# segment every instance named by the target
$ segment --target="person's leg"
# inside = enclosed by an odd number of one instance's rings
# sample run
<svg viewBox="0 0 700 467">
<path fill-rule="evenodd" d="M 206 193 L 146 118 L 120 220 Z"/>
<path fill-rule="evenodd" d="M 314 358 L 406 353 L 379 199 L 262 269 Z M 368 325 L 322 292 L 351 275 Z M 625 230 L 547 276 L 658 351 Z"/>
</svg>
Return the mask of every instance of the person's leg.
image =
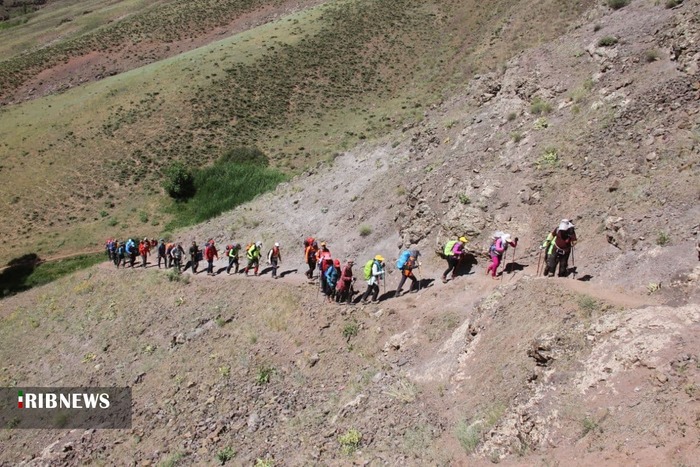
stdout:
<svg viewBox="0 0 700 467">
<path fill-rule="evenodd" d="M 548 259 L 547 268 L 548 276 L 550 277 L 554 276 L 556 270 L 556 266 L 558 262 L 558 256 L 555 250 L 552 253 L 548 255 Z"/>
<path fill-rule="evenodd" d="M 371 292 L 372 288 L 372 286 L 370 285 L 368 285 L 367 289 L 363 295 L 362 297 L 362 301 L 365 302 L 366 302 Z"/>
<path fill-rule="evenodd" d="M 492 255 L 492 263 L 490 267 L 489 266 L 490 271 L 491 269 L 492 277 L 495 277 L 498 271 L 498 270 L 500 263 L 500 257 L 497 255 Z"/>
<path fill-rule="evenodd" d="M 397 288 L 395 292 L 395 296 L 397 296 L 399 295 L 404 284 L 406 280 L 407 276 L 401 271 L 402 272 L 400 281 Z"/>
<path fill-rule="evenodd" d="M 273 278 L 277 278 L 277 275 L 278 261 L 276 258 L 272 258 L 271 260 L 272 272 L 272 276 Z"/>
<path fill-rule="evenodd" d="M 442 278 L 444 283 L 447 279 L 447 276 L 454 268 L 456 264 L 456 260 L 454 256 L 449 256 L 447 257 L 448 267 L 443 274 Z"/>
<path fill-rule="evenodd" d="M 371 287 L 373 288 L 372 301 L 374 302 L 378 301 L 378 295 L 380 290 L 378 284 L 375 284 Z"/>
<path fill-rule="evenodd" d="M 409 288 L 409 292 L 412 292 L 417 291 L 417 282 L 418 284 L 417 278 L 413 275 L 412 271 L 409 276 L 406 276 L 412 281 L 410 286 Z"/>
<path fill-rule="evenodd" d="M 564 254 L 560 255 L 559 256 L 559 277 L 566 277 L 568 274 L 568 260 L 570 253 L 571 252 L 565 252 Z"/>
</svg>

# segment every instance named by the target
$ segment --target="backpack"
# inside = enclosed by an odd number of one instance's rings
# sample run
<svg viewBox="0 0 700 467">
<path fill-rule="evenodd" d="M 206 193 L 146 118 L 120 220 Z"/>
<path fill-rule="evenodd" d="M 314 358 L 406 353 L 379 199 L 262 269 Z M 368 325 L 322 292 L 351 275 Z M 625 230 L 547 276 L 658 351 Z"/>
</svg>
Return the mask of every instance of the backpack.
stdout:
<svg viewBox="0 0 700 467">
<path fill-rule="evenodd" d="M 453 256 L 453 249 L 454 245 L 458 242 L 455 240 L 451 240 L 446 243 L 444 248 L 443 251 L 444 256 Z"/>
<path fill-rule="evenodd" d="M 374 263 L 375 259 L 371 259 L 365 264 L 364 269 L 364 276 L 365 280 L 370 280 L 372 276 L 372 267 Z"/>
<path fill-rule="evenodd" d="M 306 248 L 314 243 L 315 239 L 313 237 L 309 237 L 304 240 L 303 245 Z"/>
<path fill-rule="evenodd" d="M 397 261 L 396 264 L 397 269 L 402 269 L 410 257 L 410 251 L 408 250 L 404 250 L 406 251 L 402 252 Z"/>
<path fill-rule="evenodd" d="M 228 256 L 230 251 L 233 247 L 232 245 L 226 245 L 225 250 L 225 255 Z"/>
</svg>

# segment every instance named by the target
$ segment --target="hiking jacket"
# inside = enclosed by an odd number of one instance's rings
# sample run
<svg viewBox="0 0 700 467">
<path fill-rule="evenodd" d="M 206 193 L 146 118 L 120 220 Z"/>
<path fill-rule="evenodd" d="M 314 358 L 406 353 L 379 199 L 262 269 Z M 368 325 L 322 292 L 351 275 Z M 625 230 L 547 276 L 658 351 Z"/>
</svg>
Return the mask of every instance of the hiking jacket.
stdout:
<svg viewBox="0 0 700 467">
<path fill-rule="evenodd" d="M 268 260 L 270 263 L 274 257 L 280 261 L 281 261 L 281 253 L 278 247 L 274 247 L 269 251 L 268 256 Z"/>
<path fill-rule="evenodd" d="M 372 266 L 372 275 L 368 281 L 367 280 L 368 285 L 372 286 L 373 285 L 378 284 L 380 278 L 384 273 L 384 271 L 378 261 L 375 260 Z"/>
<path fill-rule="evenodd" d="M 218 252 L 213 244 L 208 246 L 205 250 L 205 254 L 207 261 L 213 261 L 215 257 L 218 258 Z"/>
<path fill-rule="evenodd" d="M 402 268 L 401 269 L 403 273 L 406 276 L 410 276 L 412 273 L 412 268 L 413 270 L 416 266 L 416 260 L 411 256 L 404 264 Z"/>
<path fill-rule="evenodd" d="M 229 249 L 228 256 L 232 258 L 238 258 L 239 254 L 240 248 L 234 248 L 236 247 Z"/>
<path fill-rule="evenodd" d="M 247 250 L 246 255 L 249 260 L 257 260 L 261 257 L 261 253 L 259 249 L 256 245 L 253 245 Z"/>
<path fill-rule="evenodd" d="M 161 256 L 165 256 L 166 252 L 166 244 L 164 243 L 160 243 L 158 246 L 158 255 Z"/>
<path fill-rule="evenodd" d="M 336 288 L 337 290 L 342 292 L 349 289 L 352 283 L 353 275 L 352 270 L 352 266 L 346 265 L 342 272 Z"/>
<path fill-rule="evenodd" d="M 458 241 L 454 245 L 452 249 L 452 252 L 453 256 L 458 257 L 462 255 L 464 251 L 464 245 L 463 243 Z"/>
<path fill-rule="evenodd" d="M 191 246 L 189 249 L 189 253 L 193 260 L 195 260 L 197 255 L 199 252 L 199 248 L 196 246 Z"/>
<path fill-rule="evenodd" d="M 318 253 L 318 248 L 315 248 L 311 245 L 306 248 L 305 253 L 305 262 L 308 264 L 311 259 L 316 259 L 317 251 Z"/>
<path fill-rule="evenodd" d="M 557 228 L 550 233 L 543 244 L 546 248 L 548 244 L 547 254 L 553 254 L 555 247 L 565 252 L 569 252 L 574 243 L 578 240 L 574 231 L 562 231 Z"/>
<path fill-rule="evenodd" d="M 181 247 L 176 247 L 172 249 L 171 254 L 172 257 L 177 260 L 181 259 L 184 253 L 184 251 L 182 247 L 180 246 Z"/>
</svg>

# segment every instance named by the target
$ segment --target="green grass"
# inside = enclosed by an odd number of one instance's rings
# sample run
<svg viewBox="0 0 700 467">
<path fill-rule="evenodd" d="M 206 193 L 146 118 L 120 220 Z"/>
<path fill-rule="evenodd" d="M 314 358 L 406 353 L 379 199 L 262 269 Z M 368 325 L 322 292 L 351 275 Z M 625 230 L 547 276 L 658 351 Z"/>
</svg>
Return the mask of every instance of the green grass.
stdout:
<svg viewBox="0 0 700 467">
<path fill-rule="evenodd" d="M 552 105 L 548 102 L 537 96 L 531 103 L 530 112 L 534 115 L 549 114 L 552 110 Z"/>
<path fill-rule="evenodd" d="M 607 4 L 611 9 L 616 10 L 620 9 L 626 6 L 630 3 L 630 0 L 607 0 Z"/>
<path fill-rule="evenodd" d="M 173 202 L 170 209 L 175 216 L 174 220 L 166 226 L 167 230 L 199 223 L 218 215 L 256 197 L 260 194 L 273 189 L 281 182 L 287 179 L 286 175 L 276 169 L 271 169 L 260 163 L 240 163 L 228 161 L 222 158 L 213 165 L 197 171 L 194 175 L 195 193 L 193 197 L 183 202 Z"/>
<path fill-rule="evenodd" d="M 39 258 L 34 255 L 30 255 L 20 258 L 0 273 L 0 298 L 8 296 L 31 288 L 49 283 L 59 278 L 82 269 L 86 269 L 107 259 L 105 253 L 96 253 L 76 256 L 71 258 L 34 265 L 34 261 Z"/>
<path fill-rule="evenodd" d="M 604 36 L 598 40 L 597 45 L 600 47 L 608 47 L 616 45 L 618 43 L 618 39 L 616 37 L 612 36 Z"/>
</svg>

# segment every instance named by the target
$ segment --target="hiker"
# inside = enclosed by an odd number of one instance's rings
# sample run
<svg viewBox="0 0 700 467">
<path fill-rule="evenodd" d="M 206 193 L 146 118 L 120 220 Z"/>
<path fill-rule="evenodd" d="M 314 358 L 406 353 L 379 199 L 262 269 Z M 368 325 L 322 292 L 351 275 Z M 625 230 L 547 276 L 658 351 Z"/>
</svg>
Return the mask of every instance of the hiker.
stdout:
<svg viewBox="0 0 700 467">
<path fill-rule="evenodd" d="M 401 272 L 402 276 L 395 293 L 395 297 L 401 296 L 402 288 L 406 280 L 409 279 L 412 281 L 409 289 L 409 293 L 413 293 L 418 292 L 418 281 L 413 273 L 413 269 L 421 265 L 416 261 L 421 254 L 419 250 L 413 250 L 407 251 L 402 254 L 397 262 L 397 267 Z M 406 254 L 408 252 L 408 258 L 402 259 Z"/>
<path fill-rule="evenodd" d="M 575 226 L 567 219 L 562 219 L 558 227 L 550 232 L 540 248 L 545 249 L 545 258 L 546 264 L 544 274 L 550 277 L 554 276 L 557 265 L 559 265 L 558 277 L 565 277 L 568 272 L 568 260 L 572 248 L 577 241 L 575 230 Z"/>
<path fill-rule="evenodd" d="M 320 284 L 321 290 L 325 295 L 327 286 L 325 275 L 327 270 L 332 264 L 332 258 L 331 253 L 327 247 L 326 242 L 322 242 L 320 248 L 317 252 L 316 256 L 317 262 L 317 266 L 320 271 Z"/>
<path fill-rule="evenodd" d="M 215 275 L 213 267 L 214 259 L 218 260 L 218 252 L 216 249 L 214 240 L 210 239 L 205 248 L 205 252 L 204 254 L 206 259 L 208 263 L 207 270 L 207 275 L 211 276 Z"/>
<path fill-rule="evenodd" d="M 448 263 L 448 267 L 442 275 L 442 282 L 445 283 L 448 281 L 447 276 L 451 271 L 452 275 L 451 278 L 454 279 L 462 259 L 465 253 L 464 247 L 468 241 L 466 237 L 462 236 L 457 240 L 452 240 L 447 242 L 443 250 L 443 254 Z"/>
<path fill-rule="evenodd" d="M 139 253 L 141 257 L 142 261 L 142 267 L 146 268 L 147 261 L 147 257 L 150 251 L 150 242 L 148 238 L 144 238 L 144 239 L 141 243 L 140 241 L 139 249 Z"/>
<path fill-rule="evenodd" d="M 161 267 L 161 260 L 162 260 L 165 267 L 167 268 L 168 266 L 168 258 L 166 255 L 166 250 L 167 248 L 164 239 L 160 239 L 160 243 L 159 243 L 157 248 L 158 266 L 159 270 Z"/>
<path fill-rule="evenodd" d="M 345 267 L 343 269 L 336 286 L 336 302 L 341 303 L 346 303 L 350 304 L 352 301 L 353 289 L 353 285 L 356 278 L 353 275 L 352 269 L 354 264 L 354 260 L 348 260 Z"/>
<path fill-rule="evenodd" d="M 267 257 L 267 261 L 272 267 L 272 276 L 275 280 L 278 278 L 277 273 L 278 266 L 282 261 L 280 249 L 280 245 L 277 241 L 269 251 Z"/>
<path fill-rule="evenodd" d="M 114 261 L 115 244 L 115 240 L 110 238 L 106 241 L 105 246 L 107 255 L 109 259 L 109 260 Z"/>
<path fill-rule="evenodd" d="M 165 267 L 167 268 L 171 268 L 173 263 L 172 252 L 176 245 L 174 242 L 168 242 L 165 246 L 166 263 Z"/>
<path fill-rule="evenodd" d="M 316 267 L 317 261 L 318 243 L 310 237 L 305 242 L 305 246 L 308 242 L 308 244 L 305 249 L 305 262 L 309 268 L 306 273 L 306 277 L 309 279 L 313 279 L 313 274 Z"/>
<path fill-rule="evenodd" d="M 363 303 L 367 303 L 368 296 L 372 293 L 372 303 L 378 303 L 379 286 L 379 282 L 383 277 L 385 272 L 384 269 L 384 258 L 380 255 L 376 255 L 373 259 L 368 261 L 365 265 L 364 272 L 365 278 L 367 281 L 368 287 L 362 298 Z"/>
<path fill-rule="evenodd" d="M 116 247 L 115 254 L 115 259 L 114 261 L 117 268 L 119 268 L 120 263 L 123 264 L 124 269 L 126 266 L 126 254 L 125 245 L 116 241 L 115 243 Z"/>
<path fill-rule="evenodd" d="M 335 259 L 330 267 L 329 266 L 324 274 L 326 283 L 326 287 L 325 294 L 329 303 L 332 303 L 334 296 L 337 283 L 340 276 L 340 261 L 337 259 Z"/>
<path fill-rule="evenodd" d="M 498 232 L 492 237 L 493 241 L 489 249 L 489 253 L 492 262 L 488 267 L 486 271 L 487 276 L 490 270 L 494 279 L 495 279 L 500 264 L 509 245 L 517 247 L 518 238 L 516 237 L 513 242 L 511 239 L 511 235 L 503 232 Z"/>
<path fill-rule="evenodd" d="M 261 255 L 261 249 L 264 244 L 260 241 L 257 242 L 249 246 L 246 251 L 246 255 L 248 260 L 248 264 L 244 270 L 246 276 L 248 276 L 248 273 L 251 267 L 254 267 L 254 275 L 257 276 L 258 275 L 259 263 Z"/>
<path fill-rule="evenodd" d="M 241 247 L 241 243 L 234 243 L 228 250 L 227 256 L 229 261 L 228 266 L 226 272 L 230 275 L 230 271 L 235 263 L 235 274 L 237 274 L 239 269 L 239 254 Z"/>
<path fill-rule="evenodd" d="M 181 270 L 182 259 L 185 253 L 181 243 L 177 243 L 177 245 L 171 250 L 171 255 L 173 259 L 174 266 L 179 274 Z"/>
<path fill-rule="evenodd" d="M 129 264 L 133 269 L 135 261 L 137 252 L 137 247 L 134 241 L 130 238 L 126 243 L 125 248 L 125 254 L 129 256 Z"/>
<path fill-rule="evenodd" d="M 698 259 L 700 262 L 700 238 L 697 242 L 696 246 L 696 250 L 698 254 Z"/>
<path fill-rule="evenodd" d="M 193 273 L 196 274 L 197 272 L 200 256 L 200 251 L 196 243 L 196 241 L 192 241 L 192 245 L 189 249 L 190 258 L 191 262 L 191 268 Z"/>
</svg>

